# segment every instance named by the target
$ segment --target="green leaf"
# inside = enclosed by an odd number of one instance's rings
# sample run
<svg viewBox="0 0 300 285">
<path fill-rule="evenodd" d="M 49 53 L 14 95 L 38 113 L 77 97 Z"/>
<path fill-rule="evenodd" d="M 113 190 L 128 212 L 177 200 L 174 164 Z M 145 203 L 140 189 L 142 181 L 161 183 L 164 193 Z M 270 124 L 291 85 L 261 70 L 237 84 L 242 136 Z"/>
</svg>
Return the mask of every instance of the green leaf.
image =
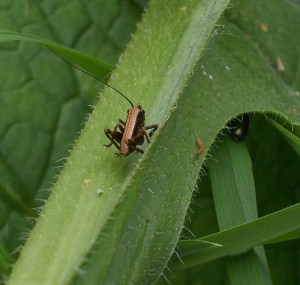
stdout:
<svg viewBox="0 0 300 285">
<path fill-rule="evenodd" d="M 212 187 L 215 204 L 218 220 L 220 230 L 222 230 L 242 224 L 253 220 L 257 218 L 257 202 L 256 202 L 254 181 L 252 173 L 252 168 L 251 159 L 246 146 L 243 142 L 236 143 L 227 138 L 223 144 L 214 152 L 214 156 L 218 163 L 211 162 L 208 166 L 212 177 Z M 264 247 L 255 247 L 246 253 L 239 256 L 235 256 L 227 257 L 226 262 L 228 269 L 228 274 L 231 284 L 252 284 L 253 281 L 256 284 L 272 284 L 264 250 Z M 257 239 L 256 230 L 255 233 L 255 239 Z"/>
<path fill-rule="evenodd" d="M 244 224 L 257 218 L 256 204 L 254 183 L 252 173 L 251 161 L 244 142 L 236 143 L 228 138 L 221 144 L 220 144 L 214 154 L 215 161 L 209 161 L 209 167 L 211 176 L 215 205 L 218 218 L 219 227 L 224 232 L 210 236 L 201 238 L 209 242 L 220 244 L 222 247 L 205 247 L 197 245 L 196 242 L 179 249 L 180 259 L 177 263 L 177 266 L 185 267 L 194 266 L 219 257 L 227 256 L 226 262 L 227 264 L 229 277 L 232 284 L 239 284 L 242 279 L 244 284 L 272 284 L 264 250 L 263 247 L 256 247 L 259 245 L 272 242 L 290 238 L 299 238 L 300 222 L 299 218 L 300 210 L 299 205 L 294 211 L 284 210 L 267 218 L 263 217 L 255 223 Z M 224 231 L 226 228 L 237 227 L 231 230 Z M 243 246 L 239 246 L 242 242 Z M 238 227 L 241 224 L 245 225 Z"/>
<path fill-rule="evenodd" d="M 156 151 L 162 151 L 162 145 L 158 137 L 152 141 L 153 150 L 146 153 L 138 163 L 138 154 L 133 155 L 126 160 L 115 159 L 114 150 L 109 151 L 100 145 L 106 142 L 95 137 L 98 131 L 113 124 L 113 119 L 124 116 L 124 99 L 111 96 L 111 89 L 104 94 L 86 126 L 63 171 L 58 182 L 49 199 L 15 267 L 8 284 L 18 283 L 21 279 L 24 283 L 57 284 L 68 282 L 84 259 L 87 251 L 98 235 L 96 246 L 100 246 L 99 251 L 100 255 L 96 254 L 89 258 L 88 266 L 90 274 L 81 282 L 91 282 L 96 279 L 103 284 L 111 282 L 119 284 L 127 284 L 133 282 L 150 284 L 158 278 L 174 249 L 184 220 L 185 210 L 183 204 L 187 206 L 192 187 L 184 195 L 184 199 L 178 201 L 171 191 L 162 191 L 162 189 L 173 189 L 179 180 L 165 180 L 168 161 Z M 127 86 L 126 92 L 135 103 L 141 94 L 148 94 L 140 101 L 148 114 L 148 122 L 159 123 L 161 128 L 160 135 L 164 133 L 163 123 L 173 108 L 178 96 L 199 56 L 209 34 L 222 11 L 226 6 L 226 2 L 212 3 L 208 1 L 193 1 L 188 5 L 183 1 L 174 2 L 170 11 L 170 5 L 153 1 L 151 6 L 126 54 L 122 57 L 120 66 L 111 81 L 111 85 Z M 169 203 L 174 199 L 179 202 L 181 213 L 178 219 L 173 213 L 178 213 L 177 207 L 170 208 L 171 213 L 164 213 L 163 201 Z M 161 260 L 155 260 L 149 255 L 140 255 L 139 252 L 145 247 L 156 256 L 155 248 L 161 248 Z M 128 69 L 128 63 L 139 61 L 139 69 Z M 153 48 L 145 57 L 142 48 L 151 44 Z M 155 207 L 162 215 L 159 221 L 155 221 L 154 212 Z M 124 238 L 128 246 L 140 240 L 133 250 L 132 246 L 124 247 Z M 168 184 L 156 188 L 157 180 Z M 24 270 L 23 266 L 37 268 L 33 271 Z M 103 195 L 97 196 L 97 189 L 103 190 Z M 130 173 L 134 174 L 130 180 L 124 180 Z M 194 183 L 196 177 L 195 172 L 189 184 Z M 111 106 L 114 106 L 114 117 L 111 116 Z M 166 224 L 173 231 L 165 232 Z M 155 162 L 155 157 L 161 157 L 160 162 Z M 173 220 L 165 219 L 172 214 Z M 103 257 L 99 262 L 91 261 Z M 117 265 L 126 258 L 122 266 Z M 144 266 L 132 267 L 136 263 Z M 32 263 L 28 264 L 27 254 Z M 180 178 L 175 172 L 172 176 Z M 195 164 L 199 164 L 192 155 Z M 86 185 L 85 180 L 91 181 Z M 195 37 L 195 31 L 199 36 Z"/>
<path fill-rule="evenodd" d="M 261 245 L 272 242 L 280 242 L 280 237 L 285 236 L 291 238 L 299 238 L 299 219 L 300 203 L 250 222 L 207 236 L 201 238 L 200 244 L 196 241 L 183 241 L 179 243 L 183 245 L 181 255 L 181 260 L 173 261 L 173 268 L 187 268 L 193 266 L 225 256 L 239 256 L 250 250 L 251 247 Z M 222 246 L 212 246 L 202 245 L 203 241 L 205 241 L 209 244 L 217 244 Z M 293 234 L 297 231 L 297 235 Z"/>
<path fill-rule="evenodd" d="M 256 184 L 260 216 L 281 209 L 299 201 L 299 159 L 279 135 L 267 127 L 263 116 L 259 116 L 259 111 L 266 113 L 278 121 L 287 123 L 290 119 L 293 124 L 299 125 L 299 113 L 297 85 L 296 74 L 292 61 L 283 60 L 287 71 L 282 73 L 277 70 L 276 62 L 278 54 L 287 58 L 292 58 L 291 54 L 299 53 L 290 36 L 298 39 L 297 34 L 298 25 L 289 26 L 286 15 L 292 18 L 299 24 L 299 14 L 293 5 L 281 1 L 258 3 L 254 1 L 235 3 L 233 10 L 228 9 L 226 15 L 233 23 L 234 29 L 229 29 L 227 22 L 219 23 L 219 33 L 223 36 L 215 36 L 214 45 L 208 47 L 200 66 L 204 78 L 211 82 L 210 90 L 198 106 L 198 111 L 202 116 L 197 117 L 191 112 L 193 119 L 199 125 L 204 121 L 203 129 L 208 128 L 214 129 L 212 123 L 232 104 L 231 109 L 236 108 L 237 112 L 218 126 L 219 130 L 233 117 L 248 111 L 255 114 L 251 118 L 247 145 L 249 144 L 251 157 L 255 162 L 254 167 L 254 176 Z M 267 255 L 271 270 L 272 279 L 277 280 L 278 284 L 296 284 L 298 279 L 294 272 L 298 270 L 296 264 L 298 243 L 294 242 L 267 248 Z M 173 270 L 171 262 L 168 266 L 172 270 L 168 276 L 172 284 L 200 283 L 217 284 L 223 284 L 228 276 L 224 274 L 224 267 L 217 266 L 224 260 L 220 260 L 177 273 Z M 207 195 L 207 183 L 198 185 L 200 194 L 193 198 L 196 202 L 196 206 L 192 205 L 192 209 L 197 214 L 189 214 L 193 227 L 189 227 L 189 220 L 187 225 L 194 235 L 203 237 L 207 231 L 212 232 L 215 228 L 214 210 L 213 206 L 203 206 L 208 203 L 206 196 L 201 195 L 204 191 Z M 272 96 L 282 98 L 282 110 L 281 115 L 273 111 L 281 109 L 268 104 L 272 101 Z M 264 23 L 267 16 L 270 29 L 268 33 L 261 30 L 260 23 Z M 224 51 L 220 57 L 216 57 L 216 45 L 220 44 L 220 38 Z M 251 105 L 256 101 L 263 100 L 265 107 L 261 109 Z M 263 84 L 263 90 L 258 88 L 264 79 L 267 73 L 271 84 Z M 198 85 L 199 92 L 203 92 L 207 83 L 203 80 Z M 294 79 L 293 84 L 285 79 L 288 74 Z M 218 104 L 202 104 L 207 101 L 217 100 Z M 290 99 L 295 102 L 287 105 L 286 98 Z M 282 113 L 289 114 L 289 118 L 282 117 Z M 201 133 L 202 139 L 206 148 L 206 142 Z M 217 141 L 222 140 L 223 136 L 219 135 Z M 236 100 L 231 101 L 234 92 Z M 207 108 L 212 114 L 203 111 Z M 186 92 L 187 96 L 191 96 L 191 92 Z M 202 76 L 200 72 L 194 76 Z M 223 49 L 219 46 L 217 52 Z M 235 63 L 240 62 L 239 68 Z M 231 38 L 238 38 L 234 42 Z M 201 180 L 206 179 L 201 176 Z"/>
<path fill-rule="evenodd" d="M 110 74 L 112 70 L 112 66 L 104 62 L 91 57 L 81 53 L 75 50 L 54 42 L 43 38 L 28 34 L 17 33 L 15 32 L 3 30 L 0 29 L 0 42 L 13 41 L 26 41 L 40 44 L 50 48 L 53 51 L 69 61 L 81 67 L 92 74 L 96 77 L 104 78 Z"/>
<path fill-rule="evenodd" d="M 218 24 L 227 26 L 220 40 L 213 38 L 190 82 L 185 81 L 198 56 L 211 28 L 223 7 L 216 7 L 217 13 L 199 8 L 221 3 L 204 1 L 196 4 L 196 9 L 183 2 L 173 7 L 158 0 L 152 3 L 145 18 L 127 51 L 121 58 L 119 67 L 112 78 L 112 84 L 130 97 L 134 103 L 141 104 L 146 111 L 147 124 L 162 122 L 159 131 L 140 161 L 137 153 L 123 159 L 118 159 L 112 154 L 116 151 L 104 149 L 101 144 L 107 143 L 104 135 L 98 135 L 104 127 L 113 127 L 118 118 L 125 119 L 127 106 L 123 99 L 106 91 L 86 126 L 54 190 L 15 267 L 8 284 L 19 284 L 29 279 L 39 284 L 65 284 L 69 281 L 89 284 L 111 282 L 117 284 L 151 284 L 162 271 L 179 237 L 198 174 L 204 159 L 217 134 L 232 117 L 245 112 L 269 112 L 299 125 L 299 103 L 292 90 L 274 71 L 257 45 L 242 31 L 225 20 Z M 69 35 L 70 25 L 59 25 L 58 31 L 68 43 L 73 43 Z M 195 155 L 198 149 L 197 140 L 200 136 L 206 149 L 199 160 Z M 55 10 L 48 1 L 46 7 L 50 16 Z M 178 93 L 187 83 L 189 85 L 177 101 Z M 206 31 L 199 40 L 193 36 L 200 31 Z M 202 25 L 188 26 L 194 21 L 203 21 Z M 81 280 L 76 273 L 85 275 Z M 198 20 L 200 10 L 203 18 Z M 83 20 L 78 16 L 78 23 Z M 74 31 L 81 31 L 72 26 Z"/>
<path fill-rule="evenodd" d="M 22 41 L 2 42 L 0 46 L 0 119 L 0 196 L 1 200 L 0 231 L 0 239 L 6 253 L 12 257 L 8 262 L 18 257 L 21 249 L 39 213 L 64 162 L 91 109 L 88 105 L 94 105 L 99 89 L 99 83 L 74 69 L 60 60 L 42 45 Z M 124 1 L 112 1 L 100 3 L 92 0 L 87 3 L 77 1 L 70 3 L 53 0 L 40 2 L 30 1 L 0 1 L 0 25 L 2 30 L 13 30 L 61 43 L 109 62 L 111 66 L 115 66 L 119 53 L 123 51 L 136 27 L 143 9 L 143 4 L 121 3 Z M 7 267 L 7 262 L 3 262 L 0 267 L 5 276 L 12 266 Z"/>
<path fill-rule="evenodd" d="M 293 149 L 297 152 L 298 155 L 300 155 L 300 139 L 299 137 L 295 135 L 291 132 L 274 121 L 273 120 L 269 120 L 269 121 L 276 129 L 280 131 L 280 132 Z"/>
<path fill-rule="evenodd" d="M 246 146 L 244 142 L 237 143 L 228 138 L 226 138 L 223 144 L 219 145 L 217 150 L 213 153 L 217 163 L 214 160 L 209 162 L 208 166 L 211 177 L 212 187 L 214 199 L 220 230 L 226 229 L 256 219 L 258 215 L 256 207 L 255 187 L 252 172 L 252 166 L 250 157 Z"/>
</svg>

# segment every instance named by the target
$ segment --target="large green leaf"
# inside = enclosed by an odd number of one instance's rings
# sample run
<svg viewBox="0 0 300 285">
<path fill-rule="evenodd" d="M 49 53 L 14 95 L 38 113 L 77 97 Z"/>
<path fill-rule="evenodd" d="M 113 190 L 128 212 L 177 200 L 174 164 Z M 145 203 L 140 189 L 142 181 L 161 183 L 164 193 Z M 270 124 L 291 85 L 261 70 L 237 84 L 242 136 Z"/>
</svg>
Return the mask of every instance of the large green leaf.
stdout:
<svg viewBox="0 0 300 285">
<path fill-rule="evenodd" d="M 102 146 L 103 140 L 95 139 L 95 134 L 106 126 L 113 125 L 110 108 L 114 105 L 114 118 L 122 117 L 124 113 L 124 99 L 117 100 L 113 97 L 104 94 L 83 132 L 79 141 L 63 171 L 57 184 L 50 197 L 39 220 L 25 246 L 8 283 L 12 284 L 21 280 L 26 283 L 38 283 L 59 284 L 67 282 L 76 272 L 76 268 L 85 258 L 87 250 L 98 234 L 100 238 L 105 236 L 110 238 L 95 243 L 103 246 L 101 256 L 106 258 L 95 264 L 102 269 L 90 270 L 89 278 L 93 280 L 101 278 L 102 284 L 112 282 L 126 284 L 134 282 L 150 283 L 157 279 L 174 248 L 184 219 L 184 209 L 182 209 L 181 219 L 173 219 L 175 233 L 169 232 L 167 236 L 159 239 L 163 244 L 158 246 L 155 239 L 149 239 L 149 235 L 164 229 L 167 222 L 163 216 L 156 229 L 150 225 L 157 222 L 149 216 L 149 226 L 133 235 L 123 219 L 130 218 L 132 210 L 139 203 L 138 198 L 140 189 L 146 189 L 145 196 L 140 198 L 145 202 L 152 196 L 153 180 L 144 179 L 149 170 L 164 176 L 163 172 L 159 173 L 164 167 L 164 163 L 143 168 L 142 163 L 152 164 L 154 152 L 144 155 L 138 166 L 132 167 L 139 157 L 135 155 L 125 160 L 116 159 L 112 151 L 108 151 Z M 126 85 L 126 94 L 131 94 L 131 99 L 137 101 L 140 94 L 150 91 L 141 102 L 146 110 L 150 110 L 149 120 L 160 124 L 163 134 L 163 122 L 169 115 L 205 43 L 216 21 L 226 6 L 227 2 L 212 3 L 205 1 L 199 3 L 195 1 L 185 5 L 185 1 L 179 1 L 170 8 L 169 4 L 153 2 L 141 26 L 139 32 L 121 61 L 124 68 L 120 67 L 110 83 L 116 87 L 115 81 L 124 86 L 127 79 L 132 79 Z M 142 242 L 134 251 L 129 247 L 123 247 L 123 251 L 117 251 L 119 256 L 115 256 L 117 246 L 128 233 L 135 240 L 143 237 L 149 248 L 163 248 L 159 262 L 148 255 L 138 256 L 143 246 Z M 147 207 L 158 207 L 159 211 L 163 210 L 161 200 L 154 199 Z M 128 69 L 129 62 L 135 62 L 139 58 L 139 69 Z M 123 259 L 126 255 L 127 262 L 115 272 L 114 267 Z M 132 270 L 131 264 L 135 264 L 139 256 L 143 265 Z M 124 184 L 124 179 L 130 172 L 134 172 L 131 182 Z M 139 214 L 135 214 L 131 222 L 136 223 L 135 218 L 145 214 L 142 206 Z M 143 47 L 151 44 L 153 48 L 144 56 Z M 37 268 L 34 272 L 22 269 L 23 265 Z M 172 193 L 166 190 L 163 194 L 167 200 Z M 105 192 L 100 197 L 96 196 L 99 189 Z M 28 263 L 27 253 L 31 256 L 32 265 Z M 114 224 L 108 222 L 117 214 Z M 107 245 L 106 241 L 111 244 L 110 251 Z M 156 93 L 157 99 L 150 95 Z M 155 58 L 158 64 L 152 64 Z M 42 253 L 47 248 L 48 254 Z M 123 233 L 124 228 L 130 231 Z M 172 243 L 168 240 L 172 235 Z M 82 282 L 90 282 L 85 278 Z M 68 172 L 75 173 L 75 177 Z M 155 178 L 161 180 L 163 176 Z M 174 207 L 171 212 L 177 211 Z M 91 183 L 83 183 L 87 180 Z M 195 37 L 196 32 L 199 36 Z"/>
<path fill-rule="evenodd" d="M 36 217 L 42 204 L 58 174 L 72 144 L 86 119 L 86 114 L 91 111 L 89 104 L 93 105 L 99 90 L 98 82 L 82 74 L 58 59 L 53 53 L 41 46 L 20 41 L 0 43 L 0 135 L 0 192 L 1 206 L 0 225 L 1 253 L 1 272 L 6 273 L 11 270 L 12 257 L 16 258 L 21 246 L 28 235 L 32 217 Z M 143 9 L 142 1 L 129 2 L 117 1 L 89 1 L 85 3 L 53 0 L 40 2 L 30 0 L 28 1 L 0 1 L 0 28 L 35 35 L 34 39 L 40 37 L 64 44 L 115 65 L 117 58 L 128 42 Z M 21 35 L 10 33 L 14 40 Z M 7 36 L 1 34 L 1 40 L 8 40 Z"/>
<path fill-rule="evenodd" d="M 117 87 L 121 86 L 134 102 L 141 103 L 146 110 L 147 123 L 160 123 L 160 130 L 142 159 L 136 154 L 121 160 L 113 155 L 114 150 L 104 149 L 101 145 L 106 142 L 104 135 L 98 138 L 98 132 L 105 127 L 112 127 L 117 118 L 124 118 L 124 101 L 108 95 L 108 90 L 101 99 L 82 134 L 37 224 L 32 233 L 12 274 L 9 284 L 29 283 L 34 284 L 66 284 L 73 277 L 72 283 L 152 284 L 162 271 L 178 240 L 200 168 L 208 150 L 227 121 L 238 114 L 246 112 L 268 112 L 291 122 L 299 124 L 299 103 L 293 89 L 280 79 L 251 38 L 245 37 L 245 33 L 225 20 L 218 24 L 225 25 L 225 35 L 218 40 L 213 39 L 190 82 L 185 81 L 199 55 L 211 29 L 220 12 L 225 6 L 218 6 L 219 2 L 200 1 L 177 2 L 172 5 L 154 1 L 127 52 L 121 59 L 120 65 L 112 79 L 112 84 Z M 196 156 L 198 136 L 202 139 L 206 150 L 198 160 Z M 186 83 L 190 84 L 178 100 L 178 94 Z M 74 277 L 75 272 L 82 273 L 84 278 Z M 239 7 L 231 16 L 239 15 Z"/>
<path fill-rule="evenodd" d="M 234 8 L 226 12 L 227 19 L 231 20 L 244 36 L 240 35 L 236 30 L 229 30 L 223 27 L 222 34 L 224 46 L 228 53 L 223 55 L 223 61 L 218 62 L 219 58 L 213 59 L 215 55 L 215 48 L 208 49 L 201 67 L 205 76 L 212 75 L 213 79 L 219 76 L 231 81 L 227 86 L 223 85 L 225 91 L 219 90 L 220 97 L 236 89 L 241 96 L 234 103 L 241 106 L 245 104 L 244 95 L 248 96 L 247 105 L 257 93 L 257 86 L 261 84 L 262 73 L 273 78 L 271 85 L 265 84 L 265 90 L 260 91 L 261 97 L 256 100 L 265 100 L 263 93 L 280 94 L 280 90 L 287 90 L 282 95 L 282 108 L 291 113 L 299 114 L 299 80 L 293 63 L 296 56 L 299 52 L 295 42 L 299 41 L 299 10 L 295 4 L 278 1 L 270 3 L 269 1 L 259 4 L 254 1 L 248 1 L 234 4 Z M 299 158 L 271 127 L 267 125 L 264 117 L 252 110 L 254 114 L 250 121 L 250 128 L 247 142 L 253 162 L 253 168 L 259 211 L 259 215 L 264 215 L 291 205 L 299 200 Z M 297 276 L 297 249 L 300 243 L 296 241 L 267 247 L 267 255 L 274 284 L 298 284 L 299 280 Z M 190 230 L 198 238 L 217 231 L 214 209 L 209 198 L 206 197 L 209 187 L 206 182 L 208 177 L 201 175 L 201 179 L 206 183 L 200 183 L 199 188 L 200 195 L 194 196 L 192 210 L 197 213 L 188 215 L 193 219 Z M 223 284 L 228 276 L 224 276 L 224 268 L 219 260 L 218 262 L 209 263 L 184 272 L 177 273 L 173 271 L 168 275 L 172 284 L 202 283 L 207 284 Z M 240 75 L 236 74 L 231 78 L 224 76 L 227 72 L 232 72 L 232 68 L 228 63 L 230 58 L 241 62 L 245 69 L 240 69 Z M 249 51 L 247 55 L 252 52 L 256 53 L 257 62 L 254 57 L 252 61 L 258 68 L 253 70 L 246 59 L 242 54 L 247 48 L 240 39 L 245 37 L 247 39 Z M 276 121 L 283 123 L 287 129 L 292 129 L 287 119 L 275 114 L 271 114 Z M 280 70 L 278 64 L 278 57 L 280 57 L 285 67 L 285 71 Z M 295 103 L 287 104 L 283 102 L 288 94 Z M 230 101 L 220 100 L 220 108 L 225 108 Z M 234 46 L 232 41 L 227 41 L 223 38 L 237 37 Z M 248 84 L 243 91 L 241 85 L 242 77 Z M 275 227 L 282 222 L 274 218 L 272 222 Z M 264 112 L 270 114 L 272 110 L 266 104 Z M 223 73 L 214 73 L 224 65 Z M 252 243 L 260 235 L 252 235 Z M 233 215 L 239 215 L 233 210 L 235 205 L 231 205 Z M 223 140 L 223 136 L 219 134 L 217 141 Z M 280 234 L 280 226 L 277 226 L 277 234 Z M 226 191 L 223 187 L 217 191 Z M 230 203 L 228 194 L 226 203 Z M 187 260 L 182 259 L 184 263 L 188 265 Z M 293 19 L 293 24 L 286 20 Z M 213 150 L 210 154 L 215 158 Z M 200 253 L 198 261 L 203 257 Z M 293 122 L 299 125 L 299 120 Z M 214 148 L 220 148 L 217 143 Z M 241 255 L 241 265 L 244 259 Z M 211 61 L 217 62 L 212 66 Z M 266 60 L 259 61 L 259 57 Z M 222 179 L 221 175 L 215 179 Z M 251 205 L 251 198 L 247 206 Z M 296 238 L 296 234 L 289 237 Z M 221 63 L 228 59 L 226 64 Z M 278 90 L 275 86 L 281 86 Z M 172 270 L 172 262 L 169 266 Z M 274 91 L 269 89 L 275 87 Z M 246 70 L 249 65 L 250 70 Z M 293 137 L 293 142 L 297 141 Z"/>
</svg>

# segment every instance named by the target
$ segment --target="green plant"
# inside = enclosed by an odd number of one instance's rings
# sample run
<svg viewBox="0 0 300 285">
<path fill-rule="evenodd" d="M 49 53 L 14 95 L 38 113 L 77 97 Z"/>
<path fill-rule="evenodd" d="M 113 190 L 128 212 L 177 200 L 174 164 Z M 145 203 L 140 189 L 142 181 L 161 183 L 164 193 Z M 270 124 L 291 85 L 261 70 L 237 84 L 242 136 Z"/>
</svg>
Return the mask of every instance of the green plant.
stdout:
<svg viewBox="0 0 300 285">
<path fill-rule="evenodd" d="M 232 283 L 254 284 L 270 284 L 276 270 L 268 269 L 263 248 L 254 246 L 299 238 L 299 204 L 289 207 L 298 200 L 290 193 L 299 194 L 297 171 L 300 159 L 292 155 L 289 147 L 267 123 L 263 126 L 264 117 L 254 114 L 263 114 L 295 128 L 299 123 L 299 96 L 294 59 L 298 55 L 295 43 L 298 25 L 283 27 L 286 22 L 284 11 L 297 23 L 298 16 L 297 4 L 276 2 L 269 11 L 266 4 L 238 4 L 221 19 L 219 17 L 227 5 L 227 1 L 195 1 L 153 1 L 110 80 L 110 84 L 129 96 L 132 101 L 141 104 L 146 111 L 146 123 L 159 123 L 160 129 L 143 156 L 133 154 L 125 159 L 115 158 L 113 150 L 102 148 L 107 139 L 101 133 L 104 127 L 112 127 L 118 118 L 124 118 L 128 107 L 126 102 L 111 90 L 106 89 L 86 124 L 38 219 L 7 283 L 14 284 L 153 284 L 162 273 L 176 245 L 184 223 L 194 188 L 205 158 L 212 154 L 221 166 L 207 159 L 210 173 L 219 225 L 223 232 L 209 236 L 216 228 L 216 221 L 212 205 L 205 208 L 198 217 L 193 215 L 193 225 L 187 225 L 197 237 L 208 235 L 201 241 L 190 240 L 180 243 L 178 253 L 187 267 L 226 255 L 238 255 L 227 259 L 228 275 Z M 6 137 L 10 135 L 10 125 L 6 122 L 1 145 L 4 171 L 2 192 L 10 208 L 15 208 L 18 214 L 30 212 L 38 185 L 51 174 L 46 175 L 37 166 L 40 161 L 39 156 L 24 168 L 24 156 L 14 154 Z M 33 91 L 28 98 L 33 98 L 36 108 L 32 118 L 34 128 L 30 130 L 37 140 L 37 126 L 45 112 L 43 105 L 50 110 L 58 106 L 66 107 L 60 133 L 55 131 L 55 138 L 64 135 L 65 130 L 75 122 L 74 130 L 83 117 L 73 111 L 82 108 L 80 103 L 72 104 L 76 88 L 65 79 L 62 85 L 48 84 L 53 73 L 64 76 L 58 66 L 56 72 L 42 61 L 35 59 L 40 49 L 32 48 L 22 57 L 38 66 L 36 79 L 49 92 L 67 92 L 61 97 L 33 97 L 40 91 L 28 84 L 29 78 L 20 76 L 19 85 Z M 248 142 L 252 159 L 260 216 L 284 208 L 282 212 L 252 222 L 257 216 L 253 177 L 249 155 L 244 143 L 234 144 L 219 134 L 230 119 L 242 113 L 251 113 L 251 127 Z M 110 66 L 93 59 L 87 60 L 68 50 L 63 51 L 54 44 L 56 51 L 89 71 L 98 75 L 101 69 L 106 75 Z M 69 26 L 59 26 L 57 32 L 63 35 L 67 44 L 78 38 L 88 22 L 78 17 L 79 33 L 68 37 Z M 288 161 L 285 174 L 277 180 L 265 179 L 271 164 L 278 174 L 284 170 L 276 162 L 280 156 Z M 54 143 L 47 144 L 40 150 L 29 144 L 33 156 L 37 150 L 45 154 L 42 169 L 63 151 L 46 158 Z M 14 185 L 14 171 L 9 172 L 7 152 L 12 154 L 14 169 L 24 169 L 19 184 Z M 198 282 L 194 272 L 177 273 L 174 283 Z M 60 8 L 49 1 L 42 6 L 54 20 L 61 19 Z M 2 31 L 2 40 L 26 38 L 45 44 L 52 44 L 36 38 Z M 299 139 L 289 131 L 277 125 L 294 149 L 299 148 Z M 78 87 L 81 92 L 80 100 L 91 102 L 86 95 L 88 83 L 80 77 Z M 198 136 L 204 141 L 205 151 L 200 158 L 196 158 Z M 4 85 L 4 99 L 14 90 L 11 76 Z M 2 272 L 11 261 L 3 245 Z M 217 152 L 211 152 L 211 146 L 218 145 L 216 138 L 226 142 Z M 296 258 L 294 251 L 295 243 L 287 242 L 292 248 L 286 251 L 290 259 Z M 280 24 L 280 41 L 273 21 L 275 13 Z M 103 8 L 113 12 L 113 6 L 124 7 L 122 3 L 106 4 Z M 209 191 L 204 178 L 198 187 Z M 18 189 L 30 189 L 27 199 Z M 59 109 L 51 115 L 60 123 Z M 45 123 L 43 131 L 53 130 L 53 125 Z M 172 274 L 180 265 L 178 260 L 173 262 Z M 287 191 L 283 197 L 279 194 L 283 184 Z M 86 6 L 91 14 L 93 5 L 101 5 L 96 2 Z M 95 47 L 87 40 L 87 49 L 94 51 Z M 197 201 L 212 201 L 206 197 L 196 197 Z M 198 220 L 213 227 L 199 227 Z M 220 274 L 225 263 L 217 261 Z M 216 278 L 215 284 L 224 284 L 223 278 Z M 9 51 L 16 43 L 8 43 L 5 48 Z M 279 196 L 270 200 L 275 188 Z M 7 117 L 14 123 L 11 110 Z M 261 208 L 262 203 L 269 205 L 270 209 Z M 241 239 L 249 230 L 253 234 Z M 290 284 L 296 284 L 296 278 L 291 278 Z M 288 39 L 290 34 L 295 35 L 292 42 Z M 225 189 L 237 190 L 229 194 Z M 267 232 L 262 231 L 262 227 L 269 227 Z M 28 136 L 28 127 L 22 134 Z M 198 59 L 204 51 L 199 63 L 195 66 Z M 77 1 L 72 8 L 76 11 Z"/>
</svg>

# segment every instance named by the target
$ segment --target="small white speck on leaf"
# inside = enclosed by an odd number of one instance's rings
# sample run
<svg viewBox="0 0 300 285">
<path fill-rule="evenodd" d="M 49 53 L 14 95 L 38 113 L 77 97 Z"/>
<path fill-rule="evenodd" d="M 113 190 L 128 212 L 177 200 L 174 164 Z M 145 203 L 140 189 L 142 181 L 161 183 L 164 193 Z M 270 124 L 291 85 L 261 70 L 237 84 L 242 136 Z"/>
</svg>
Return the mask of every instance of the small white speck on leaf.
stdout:
<svg viewBox="0 0 300 285">
<path fill-rule="evenodd" d="M 99 187 L 96 191 L 97 195 L 100 196 L 105 192 L 101 189 Z"/>
</svg>

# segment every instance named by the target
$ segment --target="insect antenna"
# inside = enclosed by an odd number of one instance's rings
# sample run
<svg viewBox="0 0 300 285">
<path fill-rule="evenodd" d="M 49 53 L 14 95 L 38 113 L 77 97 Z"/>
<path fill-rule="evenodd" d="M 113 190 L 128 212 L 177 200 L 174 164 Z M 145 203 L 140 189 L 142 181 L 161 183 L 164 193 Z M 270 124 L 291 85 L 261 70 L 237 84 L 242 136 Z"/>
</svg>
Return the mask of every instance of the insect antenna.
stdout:
<svg viewBox="0 0 300 285">
<path fill-rule="evenodd" d="M 90 76 L 97 80 L 103 84 L 109 87 L 118 93 L 128 101 L 132 107 L 134 107 L 133 103 L 121 92 L 112 86 L 96 76 L 85 70 L 79 67 L 68 60 L 62 56 L 50 47 L 51 46 L 46 45 L 51 51 L 64 61 L 69 64 L 73 67 Z"/>
</svg>

